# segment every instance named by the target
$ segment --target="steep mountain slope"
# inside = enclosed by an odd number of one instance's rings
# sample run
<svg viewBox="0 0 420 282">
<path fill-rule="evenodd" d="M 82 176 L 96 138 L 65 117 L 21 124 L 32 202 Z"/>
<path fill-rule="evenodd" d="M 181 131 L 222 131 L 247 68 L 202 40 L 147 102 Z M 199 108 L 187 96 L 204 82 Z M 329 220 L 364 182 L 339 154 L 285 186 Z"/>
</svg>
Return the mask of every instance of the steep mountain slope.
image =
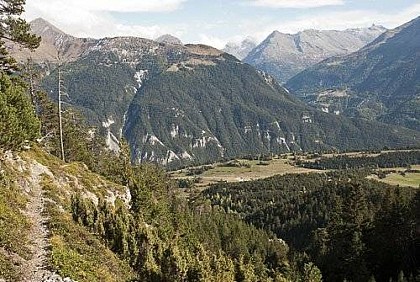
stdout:
<svg viewBox="0 0 420 282">
<path fill-rule="evenodd" d="M 90 123 L 108 131 L 109 138 L 108 143 L 116 143 L 122 136 L 122 130 L 125 120 L 125 114 L 137 90 L 142 87 L 143 83 L 149 76 L 153 76 L 161 71 L 161 65 L 170 64 L 179 60 L 186 55 L 186 48 L 180 45 L 165 44 L 146 39 L 129 37 L 99 39 L 95 45 L 90 47 L 75 61 L 64 65 L 62 69 L 63 84 L 69 96 L 68 103 L 78 108 L 87 118 Z M 57 69 L 43 79 L 43 87 L 50 93 L 57 93 Z"/>
<path fill-rule="evenodd" d="M 293 76 L 307 68 L 325 59 L 333 56 L 351 53 L 359 49 L 369 43 L 386 30 L 386 29 L 380 26 L 373 26 L 369 28 L 359 29 L 348 29 L 343 31 L 329 30 L 324 31 L 314 30 L 307 30 L 294 34 L 286 34 L 275 31 L 267 37 L 264 41 L 248 54 L 244 61 L 274 76 L 280 82 L 285 82 Z"/>
<path fill-rule="evenodd" d="M 245 58 L 257 45 L 256 41 L 252 38 L 248 37 L 239 43 L 231 42 L 227 43 L 223 50 L 225 52 L 232 55 L 241 60 Z"/>
<path fill-rule="evenodd" d="M 403 125 L 420 131 L 420 18 L 416 18 L 410 22 L 393 30 L 386 32 L 370 44 L 358 51 L 346 56 L 328 59 L 294 77 L 287 83 L 287 87 L 292 91 L 309 102 L 317 104 L 329 110 L 339 110 L 350 116 L 358 116 L 385 121 L 390 123 Z"/>
<path fill-rule="evenodd" d="M 64 164 L 57 159 L 36 149 L 19 154 L 13 154 L 9 152 L 0 156 L 0 228 L 0 280 L 5 281 L 54 282 L 71 281 L 125 281 L 136 277 L 128 264 L 120 259 L 104 244 L 94 234 L 90 233 L 71 218 L 71 206 L 72 196 L 79 193 L 88 199 L 96 200 L 100 198 L 112 205 L 119 201 L 128 203 L 127 188 L 108 181 L 102 177 L 91 172 L 82 164 Z"/>
<path fill-rule="evenodd" d="M 188 49 L 195 48 L 202 57 L 167 66 L 160 74 L 147 80 L 137 93 L 127 113 L 124 133 L 132 147 L 132 152 L 136 161 L 151 160 L 161 163 L 174 165 L 191 161 L 203 162 L 212 161 L 218 158 L 260 153 L 277 153 L 295 150 L 348 149 L 381 147 L 387 145 L 418 144 L 419 133 L 403 129 L 396 129 L 377 123 L 358 120 L 351 120 L 312 109 L 292 97 L 268 75 L 258 72 L 252 67 L 237 60 L 231 56 L 208 47 L 187 45 Z"/>
<path fill-rule="evenodd" d="M 243 222 L 238 217 L 206 209 L 208 204 L 195 203 L 195 209 L 189 209 L 186 200 L 174 198 L 175 186 L 163 171 L 154 166 L 131 167 L 127 169 L 132 171 L 129 183 L 125 186 L 112 182 L 100 175 L 93 173 L 82 163 L 65 163 L 36 148 L 25 152 L 0 154 L 0 280 L 18 282 L 64 282 L 177 281 L 237 281 L 236 277 L 246 277 L 250 275 L 259 281 L 270 281 L 280 277 L 282 281 L 292 281 L 287 244 L 276 237 Z M 300 275 L 295 269 L 292 275 Z"/>
<path fill-rule="evenodd" d="M 416 144 L 416 134 L 406 130 L 384 127 L 380 124 L 342 118 L 316 111 L 291 96 L 267 74 L 257 72 L 254 68 L 219 50 L 204 45 L 177 45 L 160 43 L 145 39 L 128 37 L 98 39 L 95 44 L 86 48 L 75 61 L 62 65 L 63 84 L 70 98 L 66 102 L 80 110 L 91 124 L 103 129 L 108 137 L 107 144 L 115 149 L 121 137 L 128 138 L 135 162 L 152 161 L 173 167 L 190 163 L 200 163 L 249 154 L 306 150 L 380 148 L 384 146 L 397 147 Z M 52 70 L 43 80 L 43 85 L 47 92 L 57 96 L 57 72 Z"/>
</svg>

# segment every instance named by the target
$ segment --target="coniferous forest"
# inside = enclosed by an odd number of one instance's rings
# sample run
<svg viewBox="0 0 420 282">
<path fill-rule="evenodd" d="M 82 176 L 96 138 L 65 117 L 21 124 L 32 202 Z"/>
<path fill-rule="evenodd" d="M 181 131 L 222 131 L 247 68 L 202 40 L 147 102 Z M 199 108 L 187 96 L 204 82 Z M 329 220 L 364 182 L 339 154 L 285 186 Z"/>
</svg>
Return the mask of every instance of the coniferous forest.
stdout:
<svg viewBox="0 0 420 282">
<path fill-rule="evenodd" d="M 347 170 L 328 173 L 277 176 L 267 179 L 237 184 L 215 184 L 199 196 L 211 201 L 213 205 L 219 207 L 229 213 L 236 214 L 252 225 L 272 232 L 289 243 L 294 257 L 300 262 L 311 261 L 319 267 L 325 281 L 369 281 L 373 279 L 377 281 L 395 281 L 404 275 L 404 281 L 416 281 L 419 267 L 418 257 L 418 231 L 419 193 L 416 189 L 390 186 L 376 181 L 366 180 L 367 171 Z"/>
</svg>

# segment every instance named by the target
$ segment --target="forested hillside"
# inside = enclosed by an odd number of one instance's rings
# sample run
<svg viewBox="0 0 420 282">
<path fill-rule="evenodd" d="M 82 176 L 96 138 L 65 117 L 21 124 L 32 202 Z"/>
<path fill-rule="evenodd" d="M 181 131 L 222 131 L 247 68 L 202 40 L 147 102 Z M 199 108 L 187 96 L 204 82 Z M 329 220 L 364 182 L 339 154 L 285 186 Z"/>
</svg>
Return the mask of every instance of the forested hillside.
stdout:
<svg viewBox="0 0 420 282">
<path fill-rule="evenodd" d="M 164 44 L 137 38 L 114 38 L 87 42 L 66 36 L 62 43 L 71 61 L 60 67 L 61 81 L 54 79 L 59 70 L 41 74 L 31 63 L 21 68 L 8 53 L 5 41 L 0 43 L 0 281 L 15 282 L 208 281 L 271 282 L 304 281 L 419 281 L 419 238 L 420 198 L 418 189 L 401 188 L 366 179 L 374 166 L 419 164 L 418 150 L 385 154 L 367 159 L 348 159 L 319 163 L 323 169 L 349 163 L 347 169 L 324 173 L 276 176 L 262 180 L 230 184 L 219 183 L 198 194 L 183 191 L 158 164 L 182 164 L 181 160 L 203 162 L 245 154 L 297 151 L 417 146 L 420 137 L 418 132 L 359 119 L 348 119 L 316 111 L 291 96 L 270 77 L 209 46 Z M 40 38 L 31 34 L 29 25 L 21 17 L 26 1 L 0 0 L 0 38 L 31 50 L 40 45 Z M 61 103 L 49 99 L 51 94 L 57 95 L 56 82 L 65 83 L 71 99 Z M 87 53 L 69 47 L 74 39 L 92 49 Z M 37 77 L 44 78 L 44 87 L 53 87 L 46 94 L 37 85 Z M 56 30 L 40 29 L 62 39 L 64 35 Z M 114 140 L 118 148 L 110 148 L 110 138 Z M 359 171 L 348 167 L 363 167 Z"/>
<path fill-rule="evenodd" d="M 207 57 L 201 64 L 182 66 L 174 71 L 168 69 L 149 79 L 137 93 L 128 110 L 124 134 L 131 145 L 136 161 L 147 159 L 174 166 L 180 163 L 190 162 L 201 163 L 224 157 L 229 158 L 253 154 L 280 153 L 294 151 L 316 151 L 336 149 L 343 150 L 366 148 L 382 148 L 388 144 L 393 147 L 401 147 L 418 144 L 418 132 L 400 128 L 395 131 L 386 125 L 359 119 L 349 119 L 315 110 L 305 105 L 291 96 L 268 75 L 258 73 L 251 67 L 241 63 L 224 54 Z"/>
<path fill-rule="evenodd" d="M 246 221 L 266 230 L 273 232 L 291 246 L 295 258 L 304 262 L 311 259 L 320 269 L 325 281 L 391 281 L 417 281 L 419 265 L 417 257 L 419 236 L 415 229 L 419 227 L 419 192 L 410 188 L 400 188 L 364 179 L 368 173 L 363 171 L 348 171 L 319 174 L 309 174 L 277 176 L 268 179 L 234 184 L 214 184 L 200 196 L 210 200 L 213 206 L 221 208 L 230 214 L 237 214 Z"/>
</svg>

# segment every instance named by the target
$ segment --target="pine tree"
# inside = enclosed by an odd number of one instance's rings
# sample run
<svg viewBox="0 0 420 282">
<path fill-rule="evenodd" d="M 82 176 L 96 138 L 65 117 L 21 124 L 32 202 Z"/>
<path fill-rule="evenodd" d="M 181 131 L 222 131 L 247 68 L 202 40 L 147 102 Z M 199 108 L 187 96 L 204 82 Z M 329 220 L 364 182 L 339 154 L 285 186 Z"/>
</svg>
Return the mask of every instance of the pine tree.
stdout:
<svg viewBox="0 0 420 282">
<path fill-rule="evenodd" d="M 39 37 L 30 33 L 30 26 L 26 21 L 19 17 L 24 11 L 25 0 L 0 0 L 0 69 L 9 72 L 16 71 L 17 67 L 14 59 L 9 56 L 5 46 L 5 42 L 14 42 L 26 48 L 33 49 L 37 48 L 41 40 Z"/>
<path fill-rule="evenodd" d="M 18 149 L 27 141 L 33 140 L 39 136 L 39 131 L 40 125 L 38 120 L 34 113 L 31 103 L 26 95 L 25 84 L 18 78 L 11 78 L 3 72 L 0 71 L 0 148 L 7 150 L 12 149 Z"/>
<path fill-rule="evenodd" d="M 322 277 L 321 272 L 317 266 L 310 262 L 304 265 L 304 281 L 307 282 L 320 282 L 322 281 Z"/>
</svg>

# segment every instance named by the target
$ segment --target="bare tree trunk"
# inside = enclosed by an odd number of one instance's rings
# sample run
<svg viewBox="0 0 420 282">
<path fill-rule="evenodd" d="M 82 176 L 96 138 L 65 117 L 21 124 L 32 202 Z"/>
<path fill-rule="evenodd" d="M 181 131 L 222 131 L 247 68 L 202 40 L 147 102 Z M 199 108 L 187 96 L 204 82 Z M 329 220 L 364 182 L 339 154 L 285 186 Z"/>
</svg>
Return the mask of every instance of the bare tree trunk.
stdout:
<svg viewBox="0 0 420 282">
<path fill-rule="evenodd" d="M 61 78 L 61 61 L 58 68 L 58 104 L 59 124 L 60 138 L 61 156 L 63 161 L 65 161 L 65 157 L 63 139 L 63 134 L 62 115 L 62 108 L 61 95 L 62 97 L 61 88 L 62 81 Z"/>
</svg>

